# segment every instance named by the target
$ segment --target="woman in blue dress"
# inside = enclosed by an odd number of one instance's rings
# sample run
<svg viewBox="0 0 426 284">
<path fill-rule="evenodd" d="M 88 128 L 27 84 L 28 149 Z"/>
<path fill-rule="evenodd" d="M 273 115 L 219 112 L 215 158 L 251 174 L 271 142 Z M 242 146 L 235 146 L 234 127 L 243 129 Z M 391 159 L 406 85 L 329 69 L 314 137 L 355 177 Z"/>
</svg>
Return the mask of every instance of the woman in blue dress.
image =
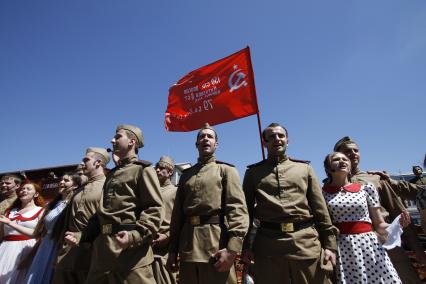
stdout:
<svg viewBox="0 0 426 284">
<path fill-rule="evenodd" d="M 37 225 L 35 231 L 35 235 L 37 238 L 41 238 L 39 247 L 32 261 L 32 263 L 27 273 L 25 283 L 38 284 L 47 284 L 51 282 L 53 271 L 53 267 L 57 251 L 56 242 L 51 238 L 52 230 L 61 213 L 65 208 L 71 198 L 73 192 L 77 187 L 79 180 L 78 176 L 66 173 L 63 176 L 59 183 L 59 194 L 53 201 L 49 203 L 45 211 L 45 216 Z"/>
</svg>

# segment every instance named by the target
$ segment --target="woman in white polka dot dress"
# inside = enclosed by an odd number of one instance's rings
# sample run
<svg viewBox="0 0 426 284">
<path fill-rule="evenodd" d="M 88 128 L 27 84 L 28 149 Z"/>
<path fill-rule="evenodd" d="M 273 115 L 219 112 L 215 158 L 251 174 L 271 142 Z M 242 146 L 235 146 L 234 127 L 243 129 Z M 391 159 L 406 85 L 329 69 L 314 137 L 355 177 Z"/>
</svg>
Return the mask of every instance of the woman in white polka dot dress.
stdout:
<svg viewBox="0 0 426 284">
<path fill-rule="evenodd" d="M 351 168 L 349 159 L 343 154 L 335 152 L 328 155 L 324 162 L 325 170 L 329 178 L 323 189 L 324 196 L 328 206 L 333 223 L 340 231 L 338 238 L 337 279 L 339 283 L 357 284 L 383 283 L 402 283 L 385 250 L 380 243 L 374 230 L 379 234 L 387 235 L 386 229 L 389 225 L 384 221 L 380 211 L 379 196 L 373 184 L 364 184 L 350 183 L 349 178 Z M 401 216 L 400 224 L 405 227 L 411 222 L 408 213 L 404 212 Z"/>
</svg>

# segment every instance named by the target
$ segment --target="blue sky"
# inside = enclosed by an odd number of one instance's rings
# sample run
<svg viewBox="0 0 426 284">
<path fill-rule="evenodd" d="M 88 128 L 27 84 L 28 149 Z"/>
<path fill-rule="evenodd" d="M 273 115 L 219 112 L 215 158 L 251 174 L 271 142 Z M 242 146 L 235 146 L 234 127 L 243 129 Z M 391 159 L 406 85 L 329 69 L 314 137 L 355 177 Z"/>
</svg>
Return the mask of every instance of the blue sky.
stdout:
<svg viewBox="0 0 426 284">
<path fill-rule="evenodd" d="M 289 130 L 289 155 L 295 158 L 310 160 L 319 177 L 324 177 L 322 160 L 341 136 L 349 135 L 358 141 L 361 151 L 361 167 L 365 169 L 383 169 L 392 173 L 411 172 L 411 165 L 421 163 L 425 154 L 426 56 L 426 2 L 422 0 L 402 1 L 148 1 L 75 0 L 71 1 L 45 0 L 41 1 L 0 1 L 0 115 L 2 130 L 0 145 L 0 172 L 47 167 L 79 162 L 88 146 L 109 146 L 117 124 L 127 123 L 139 125 L 145 134 L 146 146 L 140 153 L 140 158 L 155 162 L 163 153 L 172 156 L 178 162 L 195 162 L 197 157 L 195 146 L 195 132 L 182 133 L 166 132 L 164 128 L 164 115 L 167 105 L 168 88 L 181 77 L 190 71 L 233 53 L 249 45 L 251 49 L 262 127 L 274 121 L 284 124 Z M 256 116 L 252 116 L 217 126 L 220 141 L 217 158 L 236 165 L 242 177 L 246 165 L 260 161 L 261 155 Z"/>
</svg>

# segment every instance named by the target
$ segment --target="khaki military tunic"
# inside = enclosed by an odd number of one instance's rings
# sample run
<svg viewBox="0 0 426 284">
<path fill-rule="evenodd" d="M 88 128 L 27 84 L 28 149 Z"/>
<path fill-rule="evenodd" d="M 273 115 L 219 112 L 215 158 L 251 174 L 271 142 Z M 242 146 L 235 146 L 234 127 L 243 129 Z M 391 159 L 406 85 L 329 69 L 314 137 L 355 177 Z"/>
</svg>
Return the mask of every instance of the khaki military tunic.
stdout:
<svg viewBox="0 0 426 284">
<path fill-rule="evenodd" d="M 101 202 L 97 215 L 101 229 L 101 233 L 93 243 L 93 251 L 89 277 L 85 283 L 119 283 L 138 280 L 144 283 L 154 283 L 151 267 L 144 267 L 153 263 L 153 254 L 150 244 L 155 238 L 160 226 L 162 217 L 162 201 L 159 182 L 154 168 L 150 167 L 149 163 L 138 161 L 136 156 L 119 161 L 119 165 L 110 171 L 105 182 Z M 132 226 L 132 229 L 119 229 L 130 232 L 130 246 L 126 249 L 120 248 L 115 239 L 114 232 L 109 232 L 109 228 L 120 225 Z"/>
<path fill-rule="evenodd" d="M 208 224 L 197 226 L 193 226 L 186 220 L 192 216 L 206 216 L 219 215 L 222 210 L 222 193 L 225 197 L 224 203 L 225 219 L 225 224 L 227 228 L 228 239 L 222 248 L 226 247 L 230 250 L 237 252 L 241 251 L 243 239 L 248 229 L 248 220 L 246 204 L 245 204 L 238 173 L 235 168 L 226 164 L 217 163 L 214 156 L 205 161 L 201 161 L 192 167 L 184 171 L 180 180 L 173 213 L 170 231 L 171 235 L 170 248 L 170 252 L 179 253 L 181 261 L 196 262 L 209 262 L 210 256 L 218 251 L 220 247 L 219 242 L 222 230 L 218 224 Z"/>
<path fill-rule="evenodd" d="M 392 179 L 388 180 L 381 179 L 379 175 L 373 175 L 362 171 L 359 171 L 351 177 L 352 182 L 365 183 L 372 183 L 378 191 L 380 198 L 380 204 L 389 214 L 390 222 L 394 219 L 406 209 L 399 197 L 403 197 L 409 199 L 414 199 L 419 191 L 418 187 L 405 181 L 397 181 Z M 404 249 L 400 247 L 395 248 L 387 251 L 390 258 L 403 283 L 421 283 L 417 273 L 413 267 Z M 405 239 L 407 244 L 414 250 L 423 250 L 422 246 L 419 241 L 414 227 L 412 224 L 405 228 L 403 236 Z"/>
<path fill-rule="evenodd" d="M 105 175 L 98 175 L 98 176 L 90 178 L 84 186 L 76 191 L 71 202 L 67 207 L 65 224 L 67 224 L 63 231 L 57 258 L 57 262 L 53 279 L 53 283 L 65 283 L 63 282 L 73 283 L 82 281 L 81 276 L 75 276 L 76 278 L 72 276 L 63 274 L 69 274 L 66 272 L 72 272 L 84 271 L 83 275 L 89 270 L 91 254 L 90 248 L 82 246 L 69 246 L 63 239 L 64 233 L 67 231 L 78 233 L 84 231 L 88 224 L 89 219 L 95 214 L 99 205 L 101 197 L 103 185 L 105 181 Z"/>
<path fill-rule="evenodd" d="M 257 231 L 252 247 L 255 259 L 255 283 L 287 283 L 290 278 L 297 283 L 304 283 L 315 280 L 318 284 L 326 282 L 324 272 L 319 270 L 318 260 L 320 256 L 321 248 L 325 248 L 336 251 L 337 247 L 336 238 L 337 230 L 332 224 L 320 185 L 311 166 L 307 163 L 294 161 L 285 156 L 280 162 L 265 160 L 249 167 L 245 174 L 243 186 L 251 222 L 255 218 L 261 222 L 279 223 L 300 223 L 312 221 L 313 225 L 290 232 L 282 232 L 272 229 L 260 227 Z M 244 245 L 245 249 L 251 247 L 247 236 Z M 304 270 L 305 266 L 309 266 L 308 272 Z M 301 279 L 306 279 L 302 282 L 297 282 Z"/>
<path fill-rule="evenodd" d="M 416 176 L 409 181 L 411 183 L 421 186 L 426 186 L 426 176 L 422 176 L 424 175 L 420 176 Z"/>
<path fill-rule="evenodd" d="M 167 243 L 160 247 L 157 246 L 153 247 L 154 261 L 152 265 L 154 277 L 157 283 L 158 284 L 172 284 L 176 283 L 176 276 L 172 273 L 168 271 L 165 267 L 168 255 L 168 243 Z M 163 201 L 163 219 L 160 228 L 159 233 L 164 234 L 168 236 L 170 235 L 170 222 L 177 189 L 170 181 L 171 180 L 167 180 L 161 188 L 161 193 Z"/>
<path fill-rule="evenodd" d="M 424 210 L 426 209 L 426 176 L 423 176 L 423 175 L 419 177 L 416 176 L 410 180 L 410 183 L 412 183 L 422 187 L 423 188 L 418 194 L 416 198 L 416 204 L 419 211 Z"/>
<path fill-rule="evenodd" d="M 171 217 L 177 191 L 177 187 L 172 184 L 168 179 L 161 189 L 161 194 L 163 201 L 163 217 L 159 231 L 159 233 L 164 234 L 170 237 L 170 225 Z M 168 246 L 163 247 L 155 247 L 153 251 L 155 257 L 159 257 L 166 261 L 168 252 Z"/>
<path fill-rule="evenodd" d="M 10 207 L 17 198 L 17 194 L 15 193 L 12 194 L 12 195 L 6 198 L 1 197 L 0 208 L 0 215 L 4 215 L 7 208 L 8 209 Z"/>
<path fill-rule="evenodd" d="M 213 156 L 206 159 L 199 159 L 198 163 L 183 172 L 179 184 L 172 216 L 170 231 L 170 252 L 179 253 L 181 264 L 181 268 L 189 263 L 200 263 L 211 277 L 207 283 L 225 283 L 229 273 L 220 275 L 209 262 L 211 255 L 223 248 L 239 253 L 242 247 L 243 239 L 248 229 L 248 214 L 237 170 L 233 166 L 217 161 Z M 215 216 L 223 214 L 224 226 L 217 224 L 206 224 L 192 225 L 189 221 L 191 217 L 204 216 Z M 187 279 L 192 274 L 185 271 L 180 271 L 182 283 L 191 283 L 191 279 Z M 200 283 L 193 279 L 193 283 Z M 182 262 L 187 263 L 182 266 Z"/>
</svg>

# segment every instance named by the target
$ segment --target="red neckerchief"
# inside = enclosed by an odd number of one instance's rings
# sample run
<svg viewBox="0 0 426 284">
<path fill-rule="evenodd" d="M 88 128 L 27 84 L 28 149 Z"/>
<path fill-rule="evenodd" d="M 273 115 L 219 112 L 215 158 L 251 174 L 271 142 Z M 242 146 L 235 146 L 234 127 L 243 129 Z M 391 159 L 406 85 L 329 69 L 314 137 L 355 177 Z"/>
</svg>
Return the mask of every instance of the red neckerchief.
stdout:
<svg viewBox="0 0 426 284">
<path fill-rule="evenodd" d="M 360 191 L 362 184 L 358 183 L 353 183 L 343 186 L 333 186 L 327 185 L 323 187 L 323 191 L 332 194 L 336 193 L 342 190 L 349 192 L 355 193 Z"/>
</svg>

